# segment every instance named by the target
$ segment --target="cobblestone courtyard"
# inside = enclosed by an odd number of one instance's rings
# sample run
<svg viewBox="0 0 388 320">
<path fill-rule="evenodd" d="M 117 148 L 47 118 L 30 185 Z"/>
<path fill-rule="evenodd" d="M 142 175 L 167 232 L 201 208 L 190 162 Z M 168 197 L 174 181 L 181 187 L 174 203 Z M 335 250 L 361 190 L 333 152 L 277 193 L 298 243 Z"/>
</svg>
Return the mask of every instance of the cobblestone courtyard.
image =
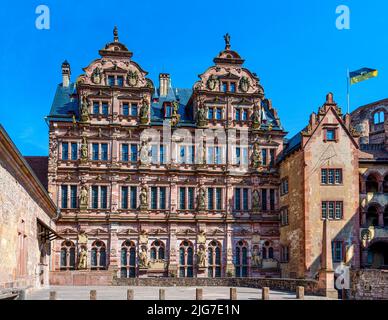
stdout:
<svg viewBox="0 0 388 320">
<path fill-rule="evenodd" d="M 57 291 L 57 300 L 89 300 L 90 290 L 97 290 L 97 300 L 126 300 L 127 289 L 134 289 L 134 300 L 158 300 L 159 296 L 159 287 L 137 287 L 115 286 L 90 286 L 84 287 L 62 286 L 51 286 L 51 287 L 32 291 L 27 294 L 26 300 L 48 300 L 50 291 Z M 194 300 L 196 293 L 196 287 L 165 287 L 165 300 Z M 229 287 L 203 287 L 203 300 L 229 300 Z M 237 288 L 237 300 L 261 300 L 262 294 L 261 289 L 245 288 Z M 275 291 L 270 291 L 270 299 L 275 300 L 296 300 L 296 293 L 291 293 Z M 327 299 L 323 297 L 311 296 L 306 295 L 304 300 L 316 300 Z"/>
</svg>

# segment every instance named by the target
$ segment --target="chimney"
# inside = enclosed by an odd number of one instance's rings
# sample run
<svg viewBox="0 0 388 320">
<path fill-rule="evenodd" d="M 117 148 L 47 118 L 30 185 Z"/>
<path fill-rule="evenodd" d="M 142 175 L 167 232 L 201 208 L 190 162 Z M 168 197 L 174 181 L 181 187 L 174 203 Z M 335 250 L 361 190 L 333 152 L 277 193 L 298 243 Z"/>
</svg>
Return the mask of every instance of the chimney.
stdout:
<svg viewBox="0 0 388 320">
<path fill-rule="evenodd" d="M 166 96 L 167 96 L 168 90 L 170 86 L 170 75 L 166 73 L 160 73 L 159 78 L 159 94 L 161 97 Z"/>
<path fill-rule="evenodd" d="M 71 72 L 70 65 L 66 59 L 62 64 L 62 86 L 67 88 L 68 87 L 69 87 L 70 82 L 70 78 Z"/>
</svg>

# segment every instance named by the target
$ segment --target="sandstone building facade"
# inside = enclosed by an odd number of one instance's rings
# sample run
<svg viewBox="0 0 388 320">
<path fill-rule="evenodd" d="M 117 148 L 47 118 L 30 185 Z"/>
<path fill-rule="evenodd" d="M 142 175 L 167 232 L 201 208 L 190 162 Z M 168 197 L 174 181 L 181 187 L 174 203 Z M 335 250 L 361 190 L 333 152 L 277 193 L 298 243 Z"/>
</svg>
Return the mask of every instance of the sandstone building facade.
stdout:
<svg viewBox="0 0 388 320">
<path fill-rule="evenodd" d="M 244 61 L 237 52 L 231 50 L 229 34 L 225 36 L 225 48 L 214 60 L 214 64 L 201 74 L 192 89 L 172 88 L 169 74 L 160 74 L 158 89 L 148 77 L 147 73 L 132 58 L 132 53 L 120 42 L 115 28 L 114 40 L 99 51 L 101 57 L 93 61 L 75 83 L 70 82 L 70 66 L 66 61 L 62 66 L 63 82 L 59 86 L 48 118 L 50 146 L 48 177 L 49 191 L 53 199 L 61 209 L 62 216 L 58 224 L 58 232 L 64 240 L 56 241 L 54 250 L 55 280 L 67 276 L 72 269 L 112 272 L 119 277 L 207 277 L 279 275 L 279 173 L 275 166 L 277 156 L 282 152 L 284 131 L 270 100 L 266 99 L 258 77 L 243 66 Z"/>
<path fill-rule="evenodd" d="M 52 250 L 51 241 L 57 237 L 55 230 L 55 219 L 57 215 L 56 207 L 45 189 L 27 162 L 21 155 L 1 125 L 0 127 L 0 250 L 1 254 L 0 273 L 0 296 L 14 290 L 40 287 L 49 284 L 49 273 L 52 267 L 51 262 Z"/>
</svg>

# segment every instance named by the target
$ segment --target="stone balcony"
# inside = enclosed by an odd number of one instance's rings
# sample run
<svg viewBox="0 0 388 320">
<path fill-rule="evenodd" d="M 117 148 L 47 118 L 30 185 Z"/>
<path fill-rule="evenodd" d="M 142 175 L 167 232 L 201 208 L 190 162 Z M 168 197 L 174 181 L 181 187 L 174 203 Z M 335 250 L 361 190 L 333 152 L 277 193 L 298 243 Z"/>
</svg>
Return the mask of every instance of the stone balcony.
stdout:
<svg viewBox="0 0 388 320">
<path fill-rule="evenodd" d="M 373 239 L 374 241 L 381 240 L 388 240 L 388 227 L 377 227 L 371 226 L 368 228 L 360 228 L 360 239 L 363 243 L 364 247 L 366 247 L 367 243 L 372 241 Z"/>
<path fill-rule="evenodd" d="M 388 194 L 386 193 L 373 193 L 369 192 L 371 193 L 362 193 L 360 196 L 360 201 L 361 207 L 365 208 L 368 204 L 373 203 L 377 203 L 384 207 L 388 204 Z"/>
</svg>

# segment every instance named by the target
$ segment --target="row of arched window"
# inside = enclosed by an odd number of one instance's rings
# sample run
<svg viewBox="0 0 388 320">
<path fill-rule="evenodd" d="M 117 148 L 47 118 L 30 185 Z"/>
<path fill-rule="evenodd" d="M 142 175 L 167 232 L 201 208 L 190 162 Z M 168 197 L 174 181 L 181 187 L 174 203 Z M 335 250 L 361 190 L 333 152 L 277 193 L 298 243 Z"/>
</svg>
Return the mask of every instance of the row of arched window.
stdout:
<svg viewBox="0 0 388 320">
<path fill-rule="evenodd" d="M 135 241 L 125 240 L 122 244 L 120 254 L 120 273 L 122 278 L 136 277 L 137 261 L 137 254 Z M 194 277 L 194 246 L 191 241 L 183 240 L 179 247 L 179 277 Z M 209 243 L 207 254 L 207 261 L 208 277 L 221 277 L 222 273 L 222 248 L 220 242 L 214 240 Z M 248 255 L 249 249 L 248 244 L 245 240 L 241 240 L 236 243 L 234 265 L 235 263 L 235 277 L 247 277 L 249 272 L 249 264 Z M 92 245 L 90 253 L 90 269 L 97 270 L 105 269 L 107 265 L 106 247 L 104 242 L 100 240 L 96 240 Z M 62 270 L 71 270 L 76 268 L 76 248 L 74 242 L 70 241 L 64 241 L 61 246 L 60 265 Z M 165 246 L 162 240 L 156 240 L 151 244 L 150 251 L 150 261 L 165 260 Z M 267 241 L 262 248 L 261 255 L 263 259 L 273 259 L 273 249 Z M 258 252 L 258 246 L 254 246 L 253 250 Z"/>
</svg>

